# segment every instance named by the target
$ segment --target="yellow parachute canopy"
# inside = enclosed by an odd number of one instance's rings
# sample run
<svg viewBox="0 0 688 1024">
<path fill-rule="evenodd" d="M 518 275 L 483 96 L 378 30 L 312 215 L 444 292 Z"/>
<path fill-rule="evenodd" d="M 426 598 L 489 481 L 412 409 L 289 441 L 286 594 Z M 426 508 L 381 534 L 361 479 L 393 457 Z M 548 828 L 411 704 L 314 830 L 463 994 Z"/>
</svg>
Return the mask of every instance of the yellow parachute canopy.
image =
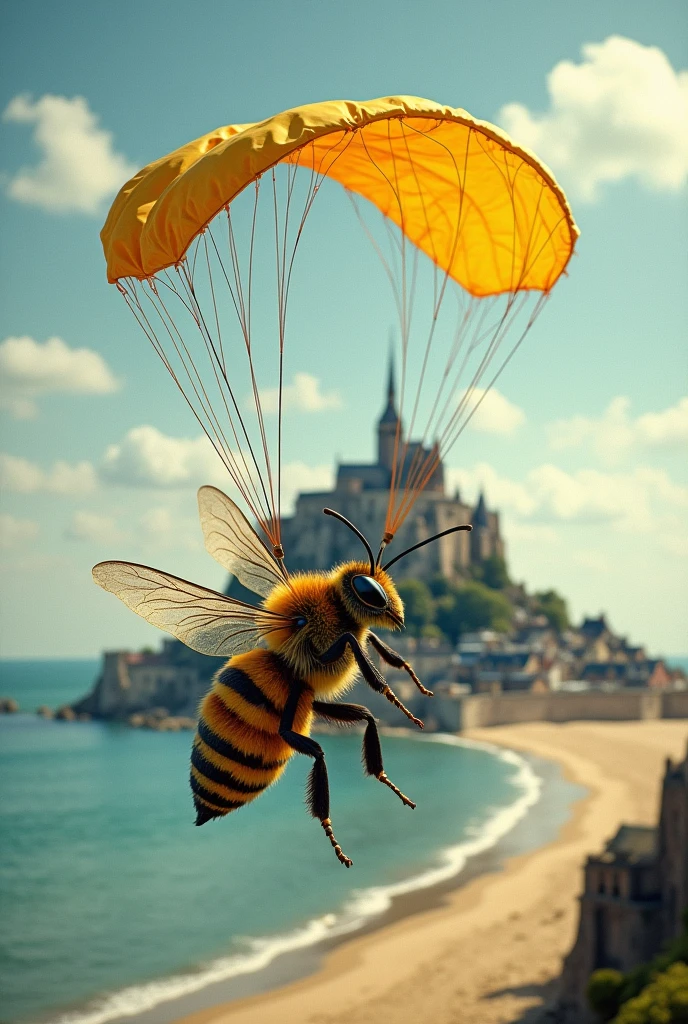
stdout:
<svg viewBox="0 0 688 1024">
<path fill-rule="evenodd" d="M 527 290 L 549 291 L 568 265 L 578 232 L 565 196 L 549 170 L 529 151 L 517 146 L 497 127 L 471 117 L 466 111 L 414 97 L 391 97 L 364 102 L 332 101 L 298 107 L 255 124 L 227 126 L 205 135 L 144 168 L 122 188 L 112 207 L 101 234 L 110 282 L 125 278 L 146 279 L 182 260 L 191 243 L 224 207 L 265 172 L 281 163 L 292 163 L 340 182 L 347 190 L 370 201 L 441 269 L 475 297 Z"/>
</svg>

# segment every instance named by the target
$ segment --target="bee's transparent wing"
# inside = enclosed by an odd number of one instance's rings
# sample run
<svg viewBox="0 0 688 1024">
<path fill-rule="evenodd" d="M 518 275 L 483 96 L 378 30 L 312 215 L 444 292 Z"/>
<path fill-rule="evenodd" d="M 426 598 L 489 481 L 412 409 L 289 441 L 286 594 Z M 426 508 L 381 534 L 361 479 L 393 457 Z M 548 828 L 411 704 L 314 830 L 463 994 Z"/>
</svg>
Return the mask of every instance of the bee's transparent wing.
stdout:
<svg viewBox="0 0 688 1024">
<path fill-rule="evenodd" d="M 115 595 L 132 610 L 154 625 L 170 633 L 191 648 L 205 655 L 228 656 L 257 647 L 264 635 L 290 620 L 236 600 L 150 567 L 132 563 L 109 561 L 97 564 L 92 571 L 95 582 Z"/>
<path fill-rule="evenodd" d="M 247 588 L 266 598 L 275 586 L 286 581 L 286 573 L 280 562 L 270 553 L 244 515 L 231 499 L 215 487 L 205 486 L 198 491 L 198 502 L 201 525 L 208 553 Z"/>
</svg>

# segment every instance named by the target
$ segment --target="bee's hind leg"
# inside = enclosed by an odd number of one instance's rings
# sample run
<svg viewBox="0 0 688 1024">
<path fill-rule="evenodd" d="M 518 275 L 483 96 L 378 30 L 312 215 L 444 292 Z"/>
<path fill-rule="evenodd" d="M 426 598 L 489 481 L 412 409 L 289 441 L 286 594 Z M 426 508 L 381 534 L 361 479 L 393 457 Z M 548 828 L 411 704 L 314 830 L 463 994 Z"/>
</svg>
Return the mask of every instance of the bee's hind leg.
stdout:
<svg viewBox="0 0 688 1024">
<path fill-rule="evenodd" d="M 365 721 L 366 725 L 363 741 L 363 760 L 366 772 L 377 779 L 393 791 L 405 805 L 415 809 L 416 805 L 391 782 L 384 771 L 380 741 L 376 722 L 370 710 L 364 706 L 346 703 L 330 703 L 318 701 L 313 701 L 313 712 L 319 716 L 342 725 L 353 724 Z"/>
<path fill-rule="evenodd" d="M 309 777 L 307 793 L 308 804 L 312 815 L 319 820 L 332 846 L 339 861 L 348 868 L 352 866 L 352 860 L 343 852 L 334 835 L 330 815 L 329 782 L 323 749 L 316 741 L 293 730 L 294 719 L 299 700 L 303 690 L 294 685 L 281 718 L 279 733 L 283 740 L 298 752 L 314 758 L 314 763 Z"/>
</svg>

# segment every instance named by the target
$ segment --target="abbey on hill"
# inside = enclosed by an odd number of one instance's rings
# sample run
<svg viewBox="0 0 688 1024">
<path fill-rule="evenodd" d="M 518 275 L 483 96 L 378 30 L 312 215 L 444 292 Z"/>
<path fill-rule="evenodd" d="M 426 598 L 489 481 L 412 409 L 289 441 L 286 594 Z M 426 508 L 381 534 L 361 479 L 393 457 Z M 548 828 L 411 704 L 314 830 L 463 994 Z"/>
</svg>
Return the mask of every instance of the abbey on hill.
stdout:
<svg viewBox="0 0 688 1024">
<path fill-rule="evenodd" d="M 367 537 L 372 547 L 376 550 L 382 536 L 394 460 L 395 439 L 399 417 L 397 410 L 393 365 L 390 361 L 386 405 L 377 425 L 377 462 L 370 464 L 339 464 L 333 491 L 303 493 L 298 496 L 294 516 L 282 520 L 282 540 L 289 570 L 327 569 L 341 561 L 361 557 L 361 546 L 357 538 L 335 521 L 323 515 L 323 507 L 330 506 L 351 520 Z M 427 579 L 438 573 L 454 582 L 466 574 L 470 566 L 494 555 L 504 557 L 504 544 L 500 533 L 499 514 L 488 510 L 482 492 L 475 508 L 463 502 L 457 489 L 452 498 L 445 491 L 444 468 L 441 461 L 388 550 L 391 555 L 435 534 L 461 524 L 472 523 L 472 532 L 456 532 L 404 558 L 394 570 L 395 577 Z M 415 456 L 428 453 L 419 442 L 411 442 L 401 476 L 401 485 Z"/>
</svg>

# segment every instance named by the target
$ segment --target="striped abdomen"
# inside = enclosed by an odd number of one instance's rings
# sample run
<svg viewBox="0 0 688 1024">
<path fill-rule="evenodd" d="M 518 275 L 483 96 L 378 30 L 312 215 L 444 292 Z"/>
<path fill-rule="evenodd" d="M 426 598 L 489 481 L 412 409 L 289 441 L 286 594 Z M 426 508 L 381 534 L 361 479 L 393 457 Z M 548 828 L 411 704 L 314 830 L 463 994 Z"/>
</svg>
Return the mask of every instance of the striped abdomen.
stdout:
<svg viewBox="0 0 688 1024">
<path fill-rule="evenodd" d="M 197 815 L 196 824 L 224 815 L 252 801 L 280 776 L 293 750 L 279 735 L 279 722 L 290 690 L 290 678 L 283 665 L 272 652 L 258 649 L 232 657 L 215 677 L 211 689 L 201 704 L 199 722 L 192 750 L 190 779 Z M 311 719 L 312 693 L 307 690 L 301 698 L 293 728 L 304 735 L 308 735 Z"/>
</svg>

